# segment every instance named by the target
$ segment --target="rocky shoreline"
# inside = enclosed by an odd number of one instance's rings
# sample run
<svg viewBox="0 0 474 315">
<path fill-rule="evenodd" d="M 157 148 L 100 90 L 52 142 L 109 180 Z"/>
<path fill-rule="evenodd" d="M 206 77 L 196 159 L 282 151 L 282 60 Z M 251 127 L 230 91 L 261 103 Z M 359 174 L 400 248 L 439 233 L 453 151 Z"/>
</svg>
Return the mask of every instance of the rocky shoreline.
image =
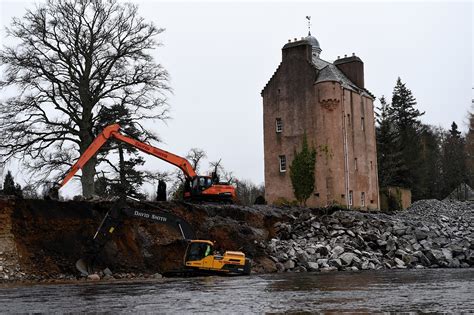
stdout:
<svg viewBox="0 0 474 315">
<path fill-rule="evenodd" d="M 261 244 L 275 263 L 278 272 L 290 271 L 297 272 L 311 271 L 360 270 L 420 268 L 468 268 L 474 266 L 474 202 L 423 200 L 414 203 L 408 210 L 389 215 L 381 213 L 367 213 L 351 211 L 337 211 L 330 215 L 319 216 L 309 212 L 303 213 L 288 223 L 276 223 L 277 235 L 266 244 Z"/>
<path fill-rule="evenodd" d="M 408 210 L 390 214 L 330 209 L 309 209 L 294 207 L 215 205 L 161 204 L 184 215 L 195 227 L 199 236 L 216 240 L 229 249 L 241 249 L 254 261 L 253 273 L 288 272 L 318 272 L 418 268 L 468 268 L 474 266 L 474 202 L 422 200 L 413 204 Z M 108 249 L 103 258 L 110 263 L 95 275 L 85 277 L 76 272 L 72 266 L 81 249 L 69 253 L 64 249 L 81 246 L 92 233 L 99 214 L 94 214 L 101 207 L 83 212 L 75 209 L 65 212 L 72 204 L 59 204 L 56 219 L 52 214 L 44 215 L 42 210 L 24 210 L 20 213 L 15 208 L 26 207 L 9 202 L 3 209 L 2 229 L 0 233 L 0 243 L 17 245 L 0 247 L 0 283 L 52 283 L 94 281 L 98 280 L 113 281 L 156 279 L 161 278 L 156 261 L 164 258 L 162 252 L 180 252 L 173 242 L 173 235 L 143 224 L 130 224 Z M 138 251 L 140 255 L 130 254 L 121 249 L 125 240 Z M 66 216 L 68 224 L 61 228 L 54 222 L 63 222 Z M 25 223 L 25 217 L 29 217 L 33 212 L 35 220 Z M 34 240 L 29 236 L 42 233 L 42 237 Z M 117 260 L 117 255 L 130 255 Z M 175 261 L 180 261 L 180 254 L 176 254 Z M 161 267 L 170 263 L 163 261 Z M 84 203 L 77 207 L 83 209 Z"/>
</svg>

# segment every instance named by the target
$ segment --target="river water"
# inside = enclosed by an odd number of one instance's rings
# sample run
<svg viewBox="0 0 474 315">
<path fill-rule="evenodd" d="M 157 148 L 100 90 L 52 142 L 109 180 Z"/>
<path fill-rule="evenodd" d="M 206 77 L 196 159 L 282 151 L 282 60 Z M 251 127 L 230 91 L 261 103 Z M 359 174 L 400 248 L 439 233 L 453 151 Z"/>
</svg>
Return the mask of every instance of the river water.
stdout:
<svg viewBox="0 0 474 315">
<path fill-rule="evenodd" d="M 9 286 L 0 287 L 0 313 L 84 312 L 115 313 L 119 312 L 142 313 L 195 313 L 199 312 L 220 313 L 302 313 L 344 311 L 369 312 L 474 312 L 474 269 L 433 269 L 431 270 L 411 270 L 323 273 L 294 273 L 259 275 L 244 277 L 210 277 L 179 279 L 164 279 L 136 282 L 89 282 L 57 285 Z"/>
</svg>

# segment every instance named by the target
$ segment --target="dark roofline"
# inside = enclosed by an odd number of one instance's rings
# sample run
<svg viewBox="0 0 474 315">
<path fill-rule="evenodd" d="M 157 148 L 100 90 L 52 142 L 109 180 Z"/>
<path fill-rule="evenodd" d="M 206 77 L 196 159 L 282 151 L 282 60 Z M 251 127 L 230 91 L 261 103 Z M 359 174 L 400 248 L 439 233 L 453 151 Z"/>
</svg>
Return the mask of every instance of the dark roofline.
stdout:
<svg viewBox="0 0 474 315">
<path fill-rule="evenodd" d="M 286 49 L 288 48 L 295 47 L 303 45 L 307 45 L 311 46 L 311 45 L 307 40 L 303 39 L 304 40 L 293 41 L 295 42 L 290 42 L 284 45 L 282 49 Z"/>
<path fill-rule="evenodd" d="M 268 85 L 272 80 L 276 74 L 279 69 L 280 69 L 282 62 L 280 62 L 277 68 L 272 75 L 263 88 L 260 93 L 261 97 L 263 97 L 264 90 L 266 89 Z"/>
<path fill-rule="evenodd" d="M 351 57 L 346 57 L 338 59 L 333 62 L 334 65 L 342 64 L 351 62 L 356 61 L 363 63 L 363 62 L 359 57 L 355 56 L 349 56 Z"/>
</svg>

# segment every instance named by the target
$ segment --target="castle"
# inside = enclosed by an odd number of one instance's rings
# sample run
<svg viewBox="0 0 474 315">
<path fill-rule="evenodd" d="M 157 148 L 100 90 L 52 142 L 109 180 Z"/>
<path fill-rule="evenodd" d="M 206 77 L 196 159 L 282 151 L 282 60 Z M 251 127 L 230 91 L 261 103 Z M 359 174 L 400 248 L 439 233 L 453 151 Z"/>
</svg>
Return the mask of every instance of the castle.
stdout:
<svg viewBox="0 0 474 315">
<path fill-rule="evenodd" d="M 309 33 L 307 37 L 290 41 L 282 47 L 282 61 L 261 93 L 263 101 L 264 151 L 265 175 L 265 195 L 267 202 L 274 203 L 280 200 L 295 200 L 289 170 L 295 151 L 300 151 L 304 134 L 306 134 L 309 145 L 314 147 L 317 153 L 315 169 L 315 188 L 306 205 L 313 207 L 322 207 L 336 204 L 366 210 L 379 208 L 379 189 L 378 184 L 374 108 L 375 97 L 364 87 L 364 65 L 361 59 L 354 55 L 338 59 L 331 63 L 320 58 L 321 48 L 317 39 Z"/>
</svg>

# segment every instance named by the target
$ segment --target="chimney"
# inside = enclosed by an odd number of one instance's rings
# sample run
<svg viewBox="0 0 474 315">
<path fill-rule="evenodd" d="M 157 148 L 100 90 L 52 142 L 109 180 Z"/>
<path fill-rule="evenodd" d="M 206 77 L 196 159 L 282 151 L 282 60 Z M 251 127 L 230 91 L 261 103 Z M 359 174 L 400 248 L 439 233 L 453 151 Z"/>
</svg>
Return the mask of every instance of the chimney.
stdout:
<svg viewBox="0 0 474 315">
<path fill-rule="evenodd" d="M 360 88 L 364 88 L 364 66 L 362 60 L 353 53 L 349 58 L 346 54 L 345 57 L 334 61 L 334 65 L 350 80 L 357 86 Z"/>
<path fill-rule="evenodd" d="M 282 47 L 282 56 L 283 60 L 298 59 L 304 59 L 310 61 L 312 60 L 312 48 L 310 44 L 303 38 L 299 42 L 296 37 L 294 40 L 296 41 L 290 41 Z"/>
</svg>

